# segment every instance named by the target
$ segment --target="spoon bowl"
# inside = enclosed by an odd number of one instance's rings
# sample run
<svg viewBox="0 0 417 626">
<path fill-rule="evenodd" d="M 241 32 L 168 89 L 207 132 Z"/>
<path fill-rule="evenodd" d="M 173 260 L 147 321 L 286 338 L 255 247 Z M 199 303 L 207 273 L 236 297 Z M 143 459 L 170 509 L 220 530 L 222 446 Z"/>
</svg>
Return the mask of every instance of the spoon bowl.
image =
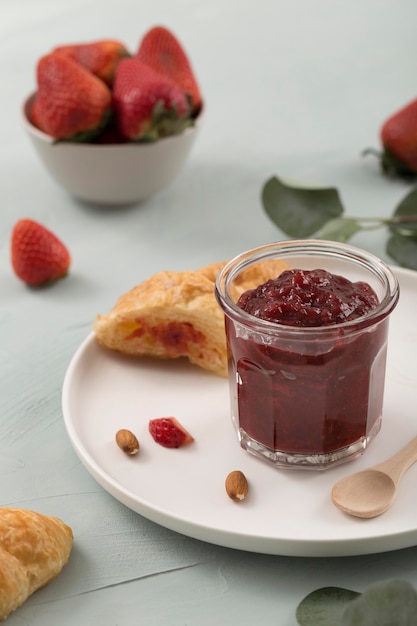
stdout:
<svg viewBox="0 0 417 626">
<path fill-rule="evenodd" d="M 333 487 L 332 494 L 333 501 L 339 509 L 351 515 L 359 517 L 368 518 L 377 516 L 383 513 L 391 506 L 396 494 L 396 485 L 391 477 L 385 473 L 374 469 L 368 469 L 342 479 Z"/>
<path fill-rule="evenodd" d="M 341 510 L 353 516 L 364 518 L 373 518 L 383 513 L 389 509 L 395 498 L 400 480 L 410 466 L 417 461 L 417 436 L 402 449 L 384 462 L 372 467 L 345 477 L 338 481 L 333 487 L 331 495 L 333 503 Z"/>
</svg>

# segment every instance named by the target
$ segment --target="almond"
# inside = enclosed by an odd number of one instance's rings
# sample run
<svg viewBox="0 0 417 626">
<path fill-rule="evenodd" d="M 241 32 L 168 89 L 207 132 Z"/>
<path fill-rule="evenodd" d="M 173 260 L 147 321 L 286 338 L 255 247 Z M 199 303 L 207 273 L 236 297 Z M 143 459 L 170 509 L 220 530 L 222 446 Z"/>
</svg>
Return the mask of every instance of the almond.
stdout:
<svg viewBox="0 0 417 626">
<path fill-rule="evenodd" d="M 124 429 L 120 429 L 116 434 L 116 442 L 120 449 L 128 455 L 135 455 L 139 450 L 139 443 L 135 435 L 130 430 Z"/>
<path fill-rule="evenodd" d="M 226 478 L 225 483 L 226 492 L 231 499 L 238 502 L 245 499 L 248 493 L 248 482 L 244 474 L 239 470 L 235 470 L 230 472 Z"/>
</svg>

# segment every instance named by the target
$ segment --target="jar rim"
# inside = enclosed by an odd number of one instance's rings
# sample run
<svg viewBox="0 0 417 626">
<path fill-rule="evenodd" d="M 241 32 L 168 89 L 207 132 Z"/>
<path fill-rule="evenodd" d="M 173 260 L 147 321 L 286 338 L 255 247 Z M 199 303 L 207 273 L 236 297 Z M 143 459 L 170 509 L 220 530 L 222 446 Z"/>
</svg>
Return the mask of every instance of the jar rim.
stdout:
<svg viewBox="0 0 417 626">
<path fill-rule="evenodd" d="M 217 276 L 215 284 L 215 296 L 220 306 L 228 317 L 248 326 L 254 331 L 270 334 L 282 333 L 286 335 L 296 337 L 303 333 L 303 340 L 312 339 L 337 332 L 337 334 L 348 334 L 376 324 L 386 318 L 393 310 L 398 303 L 400 289 L 398 280 L 389 266 L 375 255 L 360 248 L 344 243 L 315 239 L 282 241 L 266 244 L 239 254 L 230 260 L 222 269 Z M 283 324 L 258 318 L 242 310 L 230 297 L 228 290 L 234 278 L 243 270 L 261 261 L 276 259 L 287 259 L 297 255 L 333 257 L 337 256 L 346 261 L 351 261 L 367 270 L 379 280 L 384 290 L 384 295 L 377 306 L 363 315 L 352 320 L 331 325 L 306 327 Z"/>
</svg>

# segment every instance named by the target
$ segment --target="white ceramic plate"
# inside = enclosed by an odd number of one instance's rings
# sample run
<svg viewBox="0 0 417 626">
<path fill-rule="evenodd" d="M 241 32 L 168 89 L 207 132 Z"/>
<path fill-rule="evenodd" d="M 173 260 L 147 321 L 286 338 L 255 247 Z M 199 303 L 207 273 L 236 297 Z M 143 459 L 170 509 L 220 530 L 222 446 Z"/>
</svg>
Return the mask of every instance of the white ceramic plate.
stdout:
<svg viewBox="0 0 417 626">
<path fill-rule="evenodd" d="M 388 363 L 383 423 L 381 431 L 364 456 L 352 462 L 323 472 L 276 469 L 253 457 L 239 447 L 229 416 L 228 382 L 183 362 L 171 362 L 129 358 L 100 348 L 91 334 L 81 346 L 70 363 L 63 386 L 63 414 L 70 440 L 85 467 L 103 488 L 134 511 L 161 525 L 189 536 L 223 546 L 264 553 L 297 556 L 341 556 L 389 551 L 417 544 L 417 464 L 409 470 L 403 479 L 397 499 L 390 510 L 378 518 L 363 520 L 347 516 L 334 507 L 330 498 L 331 487 L 341 476 L 381 461 L 417 434 L 417 274 L 407 270 L 396 270 L 401 286 L 400 302 L 391 319 Z M 149 418 L 175 415 L 195 437 L 195 444 L 179 449 L 166 449 L 157 445 L 148 433 Z M 226 496 L 224 485 L 225 476 L 233 469 L 242 469 L 250 482 L 250 493 L 245 501 L 236 504 Z M 131 458 L 120 451 L 113 440 L 119 428 L 127 428 L 136 433 L 141 445 L 139 454 Z"/>
</svg>

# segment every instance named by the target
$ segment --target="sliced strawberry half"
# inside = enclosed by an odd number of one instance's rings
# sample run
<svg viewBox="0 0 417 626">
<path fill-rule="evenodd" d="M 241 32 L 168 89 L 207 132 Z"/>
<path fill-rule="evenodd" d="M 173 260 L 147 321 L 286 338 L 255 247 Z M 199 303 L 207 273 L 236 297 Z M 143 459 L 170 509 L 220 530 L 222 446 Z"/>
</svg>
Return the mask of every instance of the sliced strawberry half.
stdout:
<svg viewBox="0 0 417 626">
<path fill-rule="evenodd" d="M 149 425 L 149 431 L 155 442 L 164 447 L 169 448 L 177 448 L 191 443 L 195 440 L 190 433 L 183 427 L 175 417 L 164 417 L 150 420 Z"/>
</svg>

